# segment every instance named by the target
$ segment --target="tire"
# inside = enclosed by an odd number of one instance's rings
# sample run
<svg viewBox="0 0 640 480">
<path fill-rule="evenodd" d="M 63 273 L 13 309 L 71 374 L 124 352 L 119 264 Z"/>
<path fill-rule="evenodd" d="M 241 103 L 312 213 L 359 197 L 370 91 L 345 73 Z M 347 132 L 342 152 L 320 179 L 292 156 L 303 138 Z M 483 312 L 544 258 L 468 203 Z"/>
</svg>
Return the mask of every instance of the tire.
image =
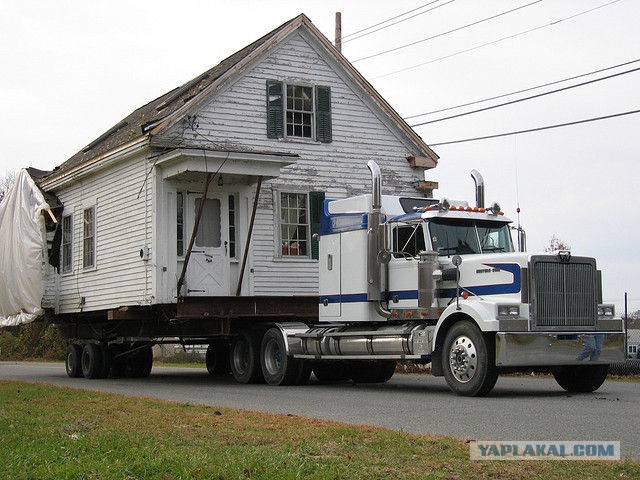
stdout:
<svg viewBox="0 0 640 480">
<path fill-rule="evenodd" d="M 559 368 L 553 372 L 554 377 L 557 383 L 565 390 L 572 393 L 589 393 L 598 389 L 604 382 L 608 373 L 609 365 L 579 365 L 577 366 L 568 366 Z"/>
<path fill-rule="evenodd" d="M 272 328 L 264 334 L 261 344 L 260 359 L 262 373 L 266 382 L 270 385 L 292 385 L 301 381 L 304 374 L 304 365 L 302 361 L 294 358 L 287 355 L 286 340 L 281 331 L 277 328 Z"/>
<path fill-rule="evenodd" d="M 207 349 L 205 358 L 207 371 L 211 376 L 216 377 L 227 376 L 231 373 L 230 365 L 229 344 L 223 340 L 217 340 L 210 343 Z"/>
<path fill-rule="evenodd" d="M 99 378 L 102 371 L 102 354 L 100 348 L 97 344 L 89 343 L 84 345 L 81 358 L 82 373 L 85 378 L 92 379 Z"/>
<path fill-rule="evenodd" d="M 248 384 L 251 383 L 259 383 L 264 380 L 262 374 L 260 362 L 260 344 L 258 335 L 247 332 L 242 332 L 233 339 L 230 350 L 230 364 L 232 375 L 238 383 Z"/>
<path fill-rule="evenodd" d="M 131 348 L 129 344 L 119 344 L 113 343 L 108 346 L 109 351 L 109 355 L 111 360 L 111 369 L 110 373 L 112 376 L 117 378 L 126 376 L 126 357 L 120 357 L 116 358 L 116 356 L 121 354 Z"/>
<path fill-rule="evenodd" d="M 110 350 L 107 343 L 100 343 L 98 346 L 100 351 L 101 361 L 101 370 L 98 378 L 106 378 L 109 376 L 112 364 L 112 359 Z"/>
<path fill-rule="evenodd" d="M 65 363 L 66 372 L 69 377 L 74 378 L 78 378 L 83 376 L 81 359 L 82 355 L 82 347 L 77 344 L 69 344 L 67 348 Z"/>
<path fill-rule="evenodd" d="M 313 373 L 320 383 L 339 383 L 348 381 L 350 378 L 347 362 L 343 361 L 325 361 L 323 362 L 315 363 L 313 366 Z"/>
<path fill-rule="evenodd" d="M 451 390 L 457 394 L 464 396 L 483 396 L 489 393 L 494 387 L 498 377 L 498 371 L 495 365 L 495 344 L 490 338 L 484 335 L 473 322 L 466 320 L 455 323 L 446 334 L 442 350 L 442 361 L 444 377 Z"/>
<path fill-rule="evenodd" d="M 312 371 L 312 366 L 310 362 L 306 360 L 298 360 L 299 364 L 298 372 L 295 380 L 293 384 L 296 385 L 306 385 L 310 378 Z"/>
<path fill-rule="evenodd" d="M 148 346 L 132 354 L 125 357 L 125 376 L 131 378 L 144 378 L 149 377 L 152 369 L 153 361 L 153 355 L 152 348 Z M 137 345 L 134 343 L 132 347 L 133 349 L 141 347 L 143 345 Z"/>
<path fill-rule="evenodd" d="M 385 383 L 392 377 L 395 372 L 396 365 L 396 361 L 392 360 L 374 360 L 372 361 L 354 361 L 350 362 L 350 376 L 354 383 Z"/>
</svg>

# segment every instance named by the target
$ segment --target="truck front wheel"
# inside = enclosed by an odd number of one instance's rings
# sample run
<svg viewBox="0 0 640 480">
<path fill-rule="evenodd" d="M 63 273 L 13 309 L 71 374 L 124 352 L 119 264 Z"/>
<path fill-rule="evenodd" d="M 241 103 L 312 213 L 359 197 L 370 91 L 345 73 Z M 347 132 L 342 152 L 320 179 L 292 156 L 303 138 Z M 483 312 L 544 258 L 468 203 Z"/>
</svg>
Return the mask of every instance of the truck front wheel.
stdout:
<svg viewBox="0 0 640 480">
<path fill-rule="evenodd" d="M 444 377 L 451 390 L 460 395 L 467 396 L 484 396 L 492 390 L 498 378 L 498 371 L 495 365 L 494 351 L 495 347 L 493 343 L 485 337 L 475 324 L 468 320 L 464 320 L 456 323 L 449 329 L 445 337 L 442 352 L 442 361 Z"/>
<path fill-rule="evenodd" d="M 569 366 L 561 367 L 553 372 L 554 377 L 558 384 L 565 390 L 572 393 L 588 393 L 597 390 L 604 382 L 607 376 L 609 367 L 608 365 L 580 365 L 576 366 Z"/>
</svg>

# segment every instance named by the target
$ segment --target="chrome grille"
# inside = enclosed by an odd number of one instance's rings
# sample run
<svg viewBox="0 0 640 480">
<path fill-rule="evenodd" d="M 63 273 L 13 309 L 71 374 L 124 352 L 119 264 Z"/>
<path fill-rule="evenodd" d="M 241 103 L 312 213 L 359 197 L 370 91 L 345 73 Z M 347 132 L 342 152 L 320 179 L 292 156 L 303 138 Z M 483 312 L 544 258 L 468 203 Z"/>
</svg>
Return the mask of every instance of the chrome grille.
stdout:
<svg viewBox="0 0 640 480">
<path fill-rule="evenodd" d="M 534 324 L 536 328 L 561 327 L 565 328 L 578 327 L 595 327 L 597 316 L 597 275 L 595 260 L 587 258 L 571 259 L 570 263 L 562 263 L 558 257 L 549 256 L 532 257 L 533 304 Z"/>
</svg>

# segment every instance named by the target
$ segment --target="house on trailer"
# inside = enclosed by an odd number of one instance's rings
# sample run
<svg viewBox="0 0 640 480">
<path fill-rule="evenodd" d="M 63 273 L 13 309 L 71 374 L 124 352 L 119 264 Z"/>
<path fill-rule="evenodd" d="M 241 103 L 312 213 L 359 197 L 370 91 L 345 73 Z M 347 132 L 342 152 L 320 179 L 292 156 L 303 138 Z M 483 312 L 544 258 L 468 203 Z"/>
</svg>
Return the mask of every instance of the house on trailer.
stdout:
<svg viewBox="0 0 640 480">
<path fill-rule="evenodd" d="M 59 232 L 50 249 L 59 256 L 57 268 L 48 269 L 43 306 L 59 316 L 92 316 L 112 319 L 125 318 L 128 312 L 162 306 L 170 317 L 179 299 L 243 298 L 318 297 L 317 242 L 313 242 L 323 199 L 365 194 L 371 190 L 366 162 L 374 158 L 384 171 L 384 193 L 420 197 L 434 185 L 424 181 L 424 170 L 435 167 L 439 158 L 303 14 L 289 21 L 187 83 L 136 110 L 61 165 L 36 180 L 41 190 L 58 198 Z"/>
</svg>

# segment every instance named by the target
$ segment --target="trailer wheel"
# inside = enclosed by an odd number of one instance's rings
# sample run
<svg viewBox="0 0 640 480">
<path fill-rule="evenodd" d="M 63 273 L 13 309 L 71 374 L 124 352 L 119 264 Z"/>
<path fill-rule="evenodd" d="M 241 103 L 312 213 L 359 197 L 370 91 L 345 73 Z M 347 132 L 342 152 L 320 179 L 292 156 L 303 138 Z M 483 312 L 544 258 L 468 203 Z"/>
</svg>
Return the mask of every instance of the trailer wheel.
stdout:
<svg viewBox="0 0 640 480">
<path fill-rule="evenodd" d="M 313 373 L 320 383 L 335 383 L 344 382 L 350 379 L 350 376 L 347 362 L 338 360 L 339 361 L 326 361 L 314 364 L 313 369 Z"/>
<path fill-rule="evenodd" d="M 83 376 L 82 369 L 81 359 L 82 355 L 82 347 L 77 344 L 68 344 L 67 350 L 65 364 L 66 371 L 68 376 L 73 378 L 77 378 Z"/>
<path fill-rule="evenodd" d="M 302 380 L 304 373 L 304 366 L 301 360 L 296 359 L 287 355 L 286 340 L 282 332 L 277 328 L 272 328 L 264 334 L 261 344 L 261 367 L 264 378 L 269 385 L 293 385 Z"/>
<path fill-rule="evenodd" d="M 102 357 L 99 345 L 89 343 L 84 345 L 82 352 L 81 362 L 82 368 L 82 373 L 85 378 L 92 379 L 99 378 L 102 370 Z"/>
<path fill-rule="evenodd" d="M 367 360 L 363 361 L 351 361 L 349 366 L 350 376 L 354 383 L 385 383 L 393 376 L 396 366 L 396 361 L 392 360 L 374 360 L 372 361 Z"/>
<path fill-rule="evenodd" d="M 495 365 L 494 344 L 470 321 L 464 320 L 456 323 L 449 329 L 445 337 L 442 352 L 442 361 L 444 377 L 451 390 L 460 395 L 467 396 L 483 396 L 489 393 L 495 385 L 498 377 L 498 371 Z"/>
<path fill-rule="evenodd" d="M 153 361 L 153 355 L 152 348 L 148 346 L 126 357 L 125 370 L 125 376 L 132 378 L 144 378 L 149 377 L 152 369 Z M 138 348 L 143 345 L 133 343 L 132 348 Z"/>
<path fill-rule="evenodd" d="M 260 342 L 257 335 L 253 335 L 247 332 L 242 332 L 233 339 L 230 350 L 230 365 L 232 374 L 236 381 L 243 384 L 254 383 L 258 383 L 263 380 L 260 362 Z"/>
<path fill-rule="evenodd" d="M 210 343 L 207 348 L 205 360 L 206 360 L 206 367 L 209 374 L 214 377 L 227 376 L 230 372 L 230 365 L 229 344 L 223 340 L 218 340 Z"/>
<path fill-rule="evenodd" d="M 567 366 L 559 368 L 553 372 L 554 378 L 561 387 L 568 392 L 575 393 L 588 393 L 597 390 L 604 382 L 608 373 L 609 365 L 579 365 L 577 366 Z"/>
</svg>

